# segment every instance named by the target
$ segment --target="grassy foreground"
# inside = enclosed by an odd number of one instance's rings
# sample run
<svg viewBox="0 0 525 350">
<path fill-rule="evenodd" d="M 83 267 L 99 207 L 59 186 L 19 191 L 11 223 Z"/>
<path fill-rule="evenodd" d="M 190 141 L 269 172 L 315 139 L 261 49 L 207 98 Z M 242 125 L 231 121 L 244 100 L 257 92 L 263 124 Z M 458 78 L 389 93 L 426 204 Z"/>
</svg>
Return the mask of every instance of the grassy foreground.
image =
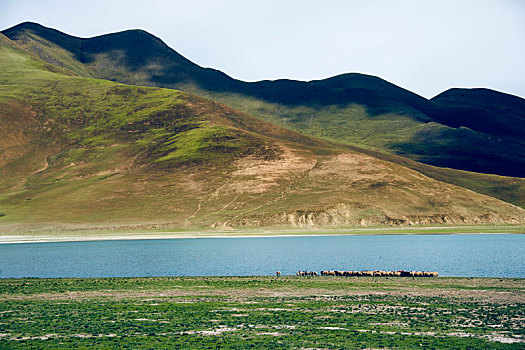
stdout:
<svg viewBox="0 0 525 350">
<path fill-rule="evenodd" d="M 90 348 L 94 347 L 147 348 L 230 348 L 234 349 L 257 348 L 331 348 L 443 348 L 476 349 L 486 348 L 523 349 L 525 338 L 525 279 L 449 278 L 414 279 L 410 278 L 262 277 L 189 277 L 70 279 L 0 279 L 0 348 Z"/>
</svg>

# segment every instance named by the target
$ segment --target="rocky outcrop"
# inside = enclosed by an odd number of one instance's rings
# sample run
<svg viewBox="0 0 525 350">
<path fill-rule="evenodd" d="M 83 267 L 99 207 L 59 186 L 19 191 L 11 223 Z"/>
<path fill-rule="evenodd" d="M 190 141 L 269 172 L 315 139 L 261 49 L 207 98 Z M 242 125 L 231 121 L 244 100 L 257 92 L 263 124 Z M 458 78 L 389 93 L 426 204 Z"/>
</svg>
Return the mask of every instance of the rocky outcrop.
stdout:
<svg viewBox="0 0 525 350">
<path fill-rule="evenodd" d="M 475 215 L 466 215 L 455 213 L 433 213 L 414 215 L 397 215 L 387 214 L 376 209 L 374 214 L 363 214 L 364 210 L 345 204 L 340 204 L 334 207 L 317 210 L 301 210 L 262 215 L 252 215 L 224 222 L 214 223 L 215 227 L 225 226 L 232 227 L 260 227 L 283 226 L 293 228 L 352 227 L 356 225 L 363 227 L 379 225 L 384 226 L 440 225 L 487 224 L 520 224 L 525 222 L 525 210 L 517 207 L 505 214 L 488 211 Z"/>
</svg>

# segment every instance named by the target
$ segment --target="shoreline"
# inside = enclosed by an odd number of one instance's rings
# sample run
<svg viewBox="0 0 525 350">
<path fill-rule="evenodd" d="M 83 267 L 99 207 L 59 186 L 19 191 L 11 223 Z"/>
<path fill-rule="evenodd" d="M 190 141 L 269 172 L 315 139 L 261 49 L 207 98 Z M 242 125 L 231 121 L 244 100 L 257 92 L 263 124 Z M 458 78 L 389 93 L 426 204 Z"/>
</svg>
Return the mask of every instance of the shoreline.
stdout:
<svg viewBox="0 0 525 350">
<path fill-rule="evenodd" d="M 368 236 L 391 235 L 482 235 L 525 234 L 525 228 L 521 227 L 495 229 L 484 227 L 459 227 L 430 227 L 390 229 L 386 228 L 381 228 L 350 230 L 333 229 L 335 230 L 290 231 L 282 230 L 256 232 L 244 231 L 234 232 L 230 231 L 216 232 L 197 231 L 191 232 L 140 232 L 118 233 L 84 233 L 74 234 L 70 233 L 60 234 L 13 234 L 0 236 L 0 244 L 46 243 L 97 241 L 155 240 L 174 239 L 208 239 L 231 238 L 306 237 L 339 236 Z"/>
</svg>

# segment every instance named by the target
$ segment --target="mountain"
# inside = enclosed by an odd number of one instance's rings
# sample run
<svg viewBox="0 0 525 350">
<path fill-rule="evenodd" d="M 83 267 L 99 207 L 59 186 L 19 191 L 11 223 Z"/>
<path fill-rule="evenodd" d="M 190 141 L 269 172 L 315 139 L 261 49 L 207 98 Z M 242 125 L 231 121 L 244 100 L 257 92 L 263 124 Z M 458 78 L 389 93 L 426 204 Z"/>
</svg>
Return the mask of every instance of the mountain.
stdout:
<svg viewBox="0 0 525 350">
<path fill-rule="evenodd" d="M 107 79 L 128 84 L 173 88 L 195 93 L 273 123 L 308 135 L 343 144 L 390 152 L 432 165 L 492 174 L 525 177 L 525 145 L 523 139 L 523 99 L 485 89 L 467 100 L 454 97 L 456 88 L 429 100 L 377 77 L 360 74 L 346 74 L 326 79 L 307 82 L 289 80 L 263 81 L 251 83 L 236 80 L 219 71 L 198 66 L 171 49 L 157 37 L 140 30 L 130 30 L 86 39 L 71 36 L 35 23 L 26 22 L 1 32 L 18 44 L 50 63 L 69 68 L 81 76 Z"/>
<path fill-rule="evenodd" d="M 444 124 L 456 127 L 464 126 L 474 130 L 478 130 L 482 132 L 500 137 L 514 136 L 517 137 L 525 137 L 525 100 L 516 96 L 503 93 L 488 89 L 459 89 L 455 88 L 446 91 L 438 95 L 430 100 L 448 112 L 435 117 L 442 118 L 438 121 Z"/>
<path fill-rule="evenodd" d="M 0 231 L 7 232 L 105 227 L 154 228 L 160 225 L 190 229 L 210 227 L 345 227 L 356 225 L 397 225 L 451 223 L 525 223 L 525 210 L 503 201 L 430 178 L 401 165 L 346 147 L 339 146 L 287 130 L 215 102 L 178 90 L 135 86 L 79 76 L 74 70 L 49 64 L 0 34 Z M 523 180 L 496 177 L 495 182 L 503 186 L 507 180 L 524 187 Z"/>
</svg>

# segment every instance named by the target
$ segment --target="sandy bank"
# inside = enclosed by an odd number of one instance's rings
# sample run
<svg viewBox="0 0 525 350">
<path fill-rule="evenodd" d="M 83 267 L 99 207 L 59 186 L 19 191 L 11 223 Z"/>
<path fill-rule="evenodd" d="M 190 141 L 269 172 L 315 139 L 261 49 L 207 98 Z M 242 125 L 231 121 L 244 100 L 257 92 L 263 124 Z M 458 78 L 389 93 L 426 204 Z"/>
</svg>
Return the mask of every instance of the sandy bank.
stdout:
<svg viewBox="0 0 525 350">
<path fill-rule="evenodd" d="M 75 233 L 29 234 L 9 235 L 5 234 L 0 236 L 0 244 L 27 243 L 60 242 L 89 241 L 124 240 L 180 239 L 213 238 L 244 238 L 267 237 L 288 237 L 311 236 L 331 236 L 354 235 L 391 235 L 395 234 L 412 235 L 428 235 L 469 234 L 525 234 L 525 227 L 505 227 L 501 228 L 487 227 L 469 227 L 460 226 L 456 227 L 429 227 L 407 228 L 379 228 L 344 230 L 339 229 L 329 230 L 264 231 L 238 232 L 225 231 L 193 232 L 142 232 L 108 233 Z"/>
</svg>

